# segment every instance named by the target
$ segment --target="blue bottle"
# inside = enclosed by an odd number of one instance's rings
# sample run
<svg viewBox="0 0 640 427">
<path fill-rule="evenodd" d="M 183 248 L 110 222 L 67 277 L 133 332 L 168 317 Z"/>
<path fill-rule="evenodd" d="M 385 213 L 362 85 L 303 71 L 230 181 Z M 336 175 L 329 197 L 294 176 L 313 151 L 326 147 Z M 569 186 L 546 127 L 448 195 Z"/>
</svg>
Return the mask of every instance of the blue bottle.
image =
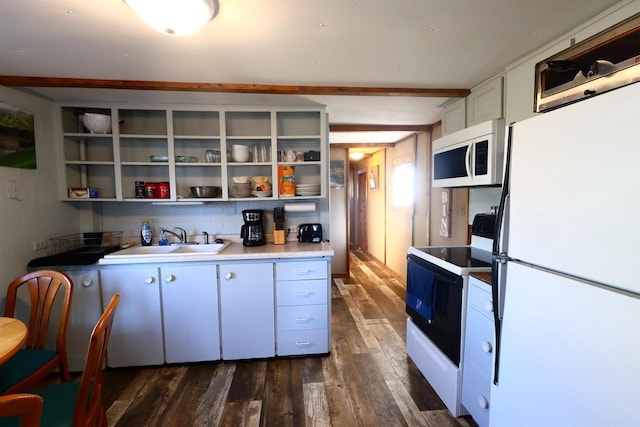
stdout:
<svg viewBox="0 0 640 427">
<path fill-rule="evenodd" d="M 152 243 L 152 233 L 150 221 L 148 218 L 143 218 L 142 222 L 141 233 L 141 244 L 144 246 L 150 246 Z"/>
</svg>

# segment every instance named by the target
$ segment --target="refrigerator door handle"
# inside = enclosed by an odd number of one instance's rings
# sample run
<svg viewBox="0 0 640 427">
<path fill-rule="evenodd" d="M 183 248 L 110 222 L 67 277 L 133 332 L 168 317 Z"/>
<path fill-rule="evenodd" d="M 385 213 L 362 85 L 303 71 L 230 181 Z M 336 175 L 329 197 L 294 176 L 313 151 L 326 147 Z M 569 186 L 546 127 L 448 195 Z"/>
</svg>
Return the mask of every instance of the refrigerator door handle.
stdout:
<svg viewBox="0 0 640 427">
<path fill-rule="evenodd" d="M 514 122 L 508 126 L 505 166 L 503 184 L 499 207 L 496 216 L 495 232 L 492 250 L 492 294 L 494 309 L 495 345 L 493 383 L 498 386 L 501 343 L 502 309 L 503 285 L 500 278 L 504 277 L 501 271 L 502 267 L 506 267 L 508 256 L 502 249 L 502 233 L 505 222 L 505 214 L 506 206 L 509 200 L 509 192 L 511 152 Z"/>
<path fill-rule="evenodd" d="M 496 386 L 498 382 L 500 351 L 501 326 L 500 303 L 500 282 L 499 278 L 500 278 L 499 270 L 501 267 L 501 262 L 499 256 L 494 256 L 492 259 L 492 286 L 493 312 L 495 332 L 494 357 L 494 365 L 493 382 Z"/>
</svg>

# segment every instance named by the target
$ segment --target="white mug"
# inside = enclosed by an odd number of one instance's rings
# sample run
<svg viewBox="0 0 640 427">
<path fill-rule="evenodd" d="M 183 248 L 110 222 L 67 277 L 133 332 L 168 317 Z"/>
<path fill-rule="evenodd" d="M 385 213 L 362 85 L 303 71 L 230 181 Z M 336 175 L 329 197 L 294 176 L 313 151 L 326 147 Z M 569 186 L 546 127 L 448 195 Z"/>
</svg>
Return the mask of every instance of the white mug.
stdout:
<svg viewBox="0 0 640 427">
<path fill-rule="evenodd" d="M 287 149 L 285 155 L 285 161 L 288 162 L 294 162 L 296 159 L 296 154 L 294 150 L 292 149 Z"/>
</svg>

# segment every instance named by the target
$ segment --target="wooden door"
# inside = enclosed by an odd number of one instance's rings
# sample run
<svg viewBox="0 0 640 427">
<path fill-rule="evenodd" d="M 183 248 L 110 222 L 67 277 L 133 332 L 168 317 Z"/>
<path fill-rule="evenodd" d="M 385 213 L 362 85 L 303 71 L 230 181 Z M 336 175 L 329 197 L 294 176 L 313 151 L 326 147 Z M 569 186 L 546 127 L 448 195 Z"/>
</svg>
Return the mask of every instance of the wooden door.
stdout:
<svg viewBox="0 0 640 427">
<path fill-rule="evenodd" d="M 368 176 L 365 169 L 357 171 L 357 188 L 356 192 L 357 196 L 356 209 L 356 247 L 357 247 L 366 252 L 368 250 L 367 239 L 367 190 Z"/>
</svg>

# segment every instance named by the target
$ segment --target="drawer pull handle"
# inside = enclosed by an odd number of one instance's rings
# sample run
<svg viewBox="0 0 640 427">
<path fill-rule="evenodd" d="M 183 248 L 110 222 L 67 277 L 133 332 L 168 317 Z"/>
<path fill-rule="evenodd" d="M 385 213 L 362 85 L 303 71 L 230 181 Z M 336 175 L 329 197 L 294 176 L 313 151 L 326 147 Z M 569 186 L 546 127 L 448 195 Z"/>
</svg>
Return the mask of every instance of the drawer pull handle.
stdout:
<svg viewBox="0 0 640 427">
<path fill-rule="evenodd" d="M 307 275 L 311 273 L 312 271 L 313 270 L 305 269 L 296 269 L 295 272 L 295 274 L 300 275 Z"/>
<path fill-rule="evenodd" d="M 175 276 L 173 275 L 169 275 L 165 276 L 165 281 L 170 282 L 174 281 L 175 280 Z"/>
<path fill-rule="evenodd" d="M 296 341 L 295 344 L 299 347 L 308 346 L 310 345 L 310 341 Z"/>
<path fill-rule="evenodd" d="M 479 405 L 480 407 L 485 409 L 489 407 L 489 401 L 486 397 L 482 396 L 480 396 L 478 400 Z"/>
<path fill-rule="evenodd" d="M 487 353 L 491 353 L 493 349 L 492 343 L 488 341 L 486 341 L 482 343 L 482 347 L 483 351 Z"/>
<path fill-rule="evenodd" d="M 492 313 L 493 311 L 493 305 L 492 301 L 486 301 L 484 305 L 485 309 L 487 312 Z"/>
<path fill-rule="evenodd" d="M 91 286 L 93 282 L 91 278 L 85 277 L 82 281 L 82 286 L 87 287 Z"/>
<path fill-rule="evenodd" d="M 310 295 L 312 293 L 308 291 L 299 291 L 294 294 L 298 297 L 305 297 Z"/>
<path fill-rule="evenodd" d="M 296 322 L 308 322 L 312 319 L 308 316 L 298 316 L 295 318 Z"/>
</svg>

